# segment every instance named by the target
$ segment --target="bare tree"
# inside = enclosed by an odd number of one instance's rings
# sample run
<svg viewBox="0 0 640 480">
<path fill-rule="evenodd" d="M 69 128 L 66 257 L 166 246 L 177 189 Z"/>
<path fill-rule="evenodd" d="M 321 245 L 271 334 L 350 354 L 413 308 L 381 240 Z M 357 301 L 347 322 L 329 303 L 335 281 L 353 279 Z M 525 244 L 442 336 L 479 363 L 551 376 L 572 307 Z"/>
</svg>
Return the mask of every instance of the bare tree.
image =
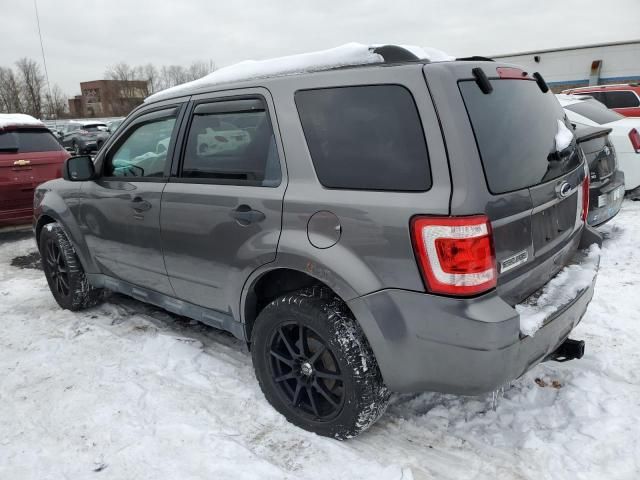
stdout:
<svg viewBox="0 0 640 480">
<path fill-rule="evenodd" d="M 215 70 L 215 64 L 210 59 L 208 62 L 200 61 L 193 62 L 189 67 L 187 73 L 188 81 L 196 80 L 205 76 Z"/>
<path fill-rule="evenodd" d="M 67 103 L 66 96 L 59 86 L 56 83 L 51 90 L 51 95 L 47 94 L 45 101 L 46 111 L 49 116 L 56 119 L 60 118 L 64 116 L 67 110 Z"/>
<path fill-rule="evenodd" d="M 10 68 L 0 67 L 0 110 L 9 113 L 23 112 L 23 109 L 21 100 L 20 85 L 12 69 Z"/>
<path fill-rule="evenodd" d="M 41 72 L 38 64 L 33 60 L 25 57 L 17 61 L 16 65 L 20 87 L 22 101 L 22 105 L 24 112 L 37 118 L 41 118 L 42 114 L 42 92 L 44 85 L 44 77 Z"/>
<path fill-rule="evenodd" d="M 143 79 L 147 81 L 148 89 L 150 94 L 155 92 L 161 89 L 160 82 L 160 77 L 158 69 L 152 64 L 150 63 L 145 65 L 141 68 Z"/>
</svg>

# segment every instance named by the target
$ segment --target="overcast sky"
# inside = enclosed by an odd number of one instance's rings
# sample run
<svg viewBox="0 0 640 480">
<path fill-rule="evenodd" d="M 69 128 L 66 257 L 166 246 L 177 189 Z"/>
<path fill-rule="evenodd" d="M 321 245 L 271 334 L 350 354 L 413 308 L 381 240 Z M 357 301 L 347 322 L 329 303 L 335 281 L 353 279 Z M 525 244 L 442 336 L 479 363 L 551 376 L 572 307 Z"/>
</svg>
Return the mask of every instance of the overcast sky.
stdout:
<svg viewBox="0 0 640 480">
<path fill-rule="evenodd" d="M 37 0 L 50 82 L 59 84 L 67 95 L 79 94 L 79 82 L 103 78 L 106 67 L 121 61 L 133 64 L 188 64 L 195 60 L 213 60 L 218 67 L 249 59 L 260 59 L 328 48 L 352 41 L 364 43 L 400 43 L 434 47 L 456 56 L 485 55 L 614 41 L 640 39 L 640 0 L 618 0 L 607 3 L 591 0 L 521 1 L 515 0 L 419 1 L 321 0 L 240 0 Z M 22 57 L 30 57 L 42 62 L 33 0 L 0 0 L 0 66 L 9 66 Z"/>
</svg>

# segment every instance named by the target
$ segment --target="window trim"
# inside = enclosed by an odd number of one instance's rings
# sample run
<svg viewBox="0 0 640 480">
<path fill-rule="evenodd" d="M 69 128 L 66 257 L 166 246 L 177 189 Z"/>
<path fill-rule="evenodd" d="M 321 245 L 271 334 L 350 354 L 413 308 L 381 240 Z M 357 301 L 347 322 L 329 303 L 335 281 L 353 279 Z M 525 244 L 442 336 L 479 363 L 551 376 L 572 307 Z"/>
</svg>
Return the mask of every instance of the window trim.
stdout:
<svg viewBox="0 0 640 480">
<path fill-rule="evenodd" d="M 316 180 L 322 189 L 329 191 L 379 192 L 383 192 L 407 194 L 423 194 L 432 190 L 434 185 L 433 170 L 431 163 L 431 156 L 424 123 L 419 106 L 411 89 L 401 83 L 388 82 L 384 83 L 371 83 L 325 86 L 298 89 L 293 92 L 293 98 L 296 112 L 298 116 L 298 122 L 304 138 L 304 145 L 314 173 Z M 420 123 L 420 129 L 424 142 L 429 180 L 427 188 L 423 190 L 400 190 L 363 188 L 329 187 L 323 184 L 320 179 L 310 150 L 307 136 L 305 132 L 297 102 L 296 97 L 299 92 L 323 90 L 329 90 L 341 88 L 376 87 L 384 87 L 387 86 L 393 86 L 400 87 L 407 91 L 413 104 Z"/>
<path fill-rule="evenodd" d="M 180 126 L 181 115 L 183 111 L 183 105 L 171 105 L 167 106 L 163 106 L 157 109 L 144 111 L 128 122 L 125 129 L 123 129 L 114 142 L 110 144 L 102 158 L 98 179 L 106 181 L 145 182 L 166 183 L 171 166 L 177 137 Z M 107 176 L 104 173 L 107 165 L 109 165 L 114 155 L 118 150 L 136 130 L 145 124 L 154 122 L 163 118 L 169 118 L 175 116 L 175 122 L 167 151 L 167 157 L 163 175 L 156 177 Z"/>
<path fill-rule="evenodd" d="M 177 143 L 175 160 L 171 169 L 171 173 L 167 181 L 171 183 L 196 184 L 222 185 L 243 188 L 261 188 L 276 189 L 282 186 L 286 181 L 283 156 L 278 145 L 278 131 L 268 101 L 262 93 L 247 93 L 222 96 L 200 98 L 196 100 L 191 100 L 190 105 L 185 114 L 185 120 Z M 214 107 L 210 113 L 239 113 L 264 110 L 268 116 L 276 144 L 281 175 L 279 184 L 270 186 L 262 185 L 240 184 L 234 179 L 223 179 L 201 178 L 183 177 L 182 173 L 190 130 L 198 107 L 207 104 L 219 104 L 220 110 L 216 112 Z M 246 109 L 231 108 L 227 109 L 230 103 L 235 102 L 247 101 L 258 100 L 263 108 L 253 110 L 248 103 Z"/>
</svg>

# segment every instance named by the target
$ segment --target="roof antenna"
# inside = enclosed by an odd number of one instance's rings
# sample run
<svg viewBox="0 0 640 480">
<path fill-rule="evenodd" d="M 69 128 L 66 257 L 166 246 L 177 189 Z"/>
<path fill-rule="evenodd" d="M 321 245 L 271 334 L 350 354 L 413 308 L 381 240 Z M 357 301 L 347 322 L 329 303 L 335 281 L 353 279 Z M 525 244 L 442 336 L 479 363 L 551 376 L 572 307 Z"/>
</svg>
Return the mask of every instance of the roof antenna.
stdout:
<svg viewBox="0 0 640 480">
<path fill-rule="evenodd" d="M 47 88 L 49 95 L 49 106 L 51 109 L 52 94 L 48 74 L 42 38 L 40 25 L 37 4 L 37 0 L 34 0 L 34 5 L 36 16 L 37 23 L 42 55 L 46 81 L 47 83 Z M 57 130 L 57 115 L 53 115 L 54 117 L 54 126 Z"/>
</svg>

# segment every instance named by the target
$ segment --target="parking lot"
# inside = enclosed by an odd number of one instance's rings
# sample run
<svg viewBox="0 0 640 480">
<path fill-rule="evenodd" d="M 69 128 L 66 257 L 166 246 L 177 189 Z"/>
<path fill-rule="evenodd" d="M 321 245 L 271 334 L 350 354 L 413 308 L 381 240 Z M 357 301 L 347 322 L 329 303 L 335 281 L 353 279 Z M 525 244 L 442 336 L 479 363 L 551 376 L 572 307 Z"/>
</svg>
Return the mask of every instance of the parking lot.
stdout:
<svg viewBox="0 0 640 480">
<path fill-rule="evenodd" d="M 594 300 L 572 337 L 586 340 L 586 355 L 581 361 L 541 364 L 498 393 L 494 409 L 492 394 L 477 397 L 431 394 L 396 396 L 383 418 L 359 438 L 341 443 L 297 429 L 269 406 L 258 387 L 246 345 L 227 334 L 117 295 L 104 305 L 78 313 L 61 310 L 54 301 L 38 263 L 35 244 L 29 234 L 5 233 L 0 240 L 0 393 L 0 479 L 43 479 L 276 478 L 426 479 L 431 478 L 632 479 L 640 469 L 640 345 L 638 249 L 640 202 L 625 201 L 620 215 L 601 228 L 606 236 Z"/>
</svg>

